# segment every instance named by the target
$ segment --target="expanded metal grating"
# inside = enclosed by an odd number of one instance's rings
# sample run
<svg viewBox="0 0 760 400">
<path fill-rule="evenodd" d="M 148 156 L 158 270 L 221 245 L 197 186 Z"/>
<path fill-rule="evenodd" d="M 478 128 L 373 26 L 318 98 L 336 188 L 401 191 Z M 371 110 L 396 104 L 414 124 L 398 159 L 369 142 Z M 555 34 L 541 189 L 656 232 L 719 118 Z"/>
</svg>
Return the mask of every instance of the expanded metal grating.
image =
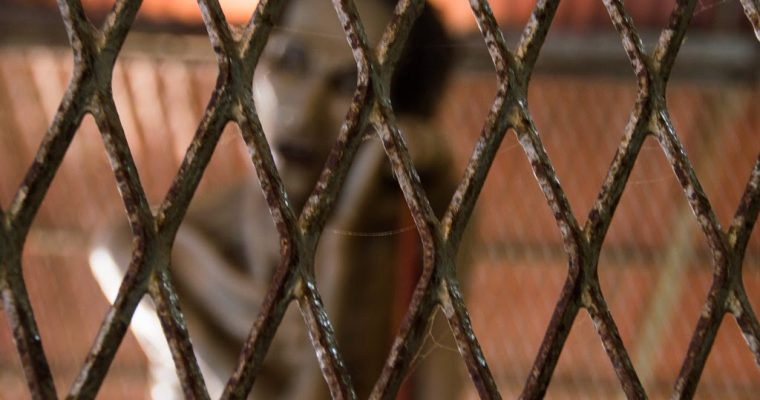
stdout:
<svg viewBox="0 0 760 400">
<path fill-rule="evenodd" d="M 733 314 L 756 361 L 760 366 L 760 326 L 742 285 L 742 262 L 760 208 L 760 155 L 754 167 L 729 229 L 722 228 L 671 123 L 665 98 L 668 79 L 698 0 L 679 0 L 652 54 L 647 54 L 622 1 L 604 0 L 638 80 L 638 93 L 625 133 L 597 199 L 583 227 L 578 224 L 532 120 L 527 101 L 529 81 L 559 1 L 538 1 L 515 52 L 509 51 L 486 0 L 469 1 L 496 69 L 497 94 L 463 177 L 442 220 L 433 214 L 396 123 L 388 93 L 388 84 L 407 35 L 425 1 L 401 0 L 377 48 L 371 49 L 352 0 L 333 0 L 358 66 L 358 81 L 352 104 L 319 181 L 300 216 L 289 206 L 253 103 L 251 90 L 254 68 L 286 0 L 261 0 L 249 25 L 239 34 L 233 34 L 216 0 L 198 0 L 219 67 L 217 85 L 168 194 L 157 211 L 150 210 L 111 94 L 111 75 L 121 47 L 142 2 L 119 0 L 99 30 L 88 21 L 79 0 L 58 0 L 76 62 L 72 78 L 53 121 L 22 184 L 7 211 L 0 210 L 0 285 L 4 307 L 31 392 L 34 398 L 56 398 L 56 392 L 22 276 L 22 252 L 29 229 L 84 115 L 92 114 L 101 133 L 131 225 L 136 245 L 128 273 L 68 396 L 94 398 L 121 343 L 138 302 L 147 293 L 155 304 L 187 398 L 208 398 L 168 271 L 172 242 L 224 128 L 229 121 L 239 125 L 283 244 L 281 262 L 235 372 L 225 387 L 223 398 L 244 398 L 250 390 L 289 302 L 297 300 L 333 398 L 356 398 L 311 271 L 317 243 L 368 125 L 375 129 L 381 139 L 422 240 L 425 268 L 371 398 L 394 398 L 423 341 L 429 318 L 439 305 L 443 308 L 472 381 L 483 399 L 500 397 L 475 335 L 456 279 L 454 261 L 464 230 L 501 143 L 507 132 L 515 132 L 560 229 L 568 262 L 568 276 L 521 396 L 540 399 L 545 393 L 566 340 L 581 308 L 587 310 L 627 397 L 647 397 L 602 294 L 597 271 L 600 253 L 615 211 L 646 137 L 654 137 L 668 160 L 709 245 L 712 257 L 713 281 L 671 396 L 675 398 L 692 398 L 724 315 Z M 760 40 L 760 1 L 741 0 L 745 12 Z"/>
</svg>

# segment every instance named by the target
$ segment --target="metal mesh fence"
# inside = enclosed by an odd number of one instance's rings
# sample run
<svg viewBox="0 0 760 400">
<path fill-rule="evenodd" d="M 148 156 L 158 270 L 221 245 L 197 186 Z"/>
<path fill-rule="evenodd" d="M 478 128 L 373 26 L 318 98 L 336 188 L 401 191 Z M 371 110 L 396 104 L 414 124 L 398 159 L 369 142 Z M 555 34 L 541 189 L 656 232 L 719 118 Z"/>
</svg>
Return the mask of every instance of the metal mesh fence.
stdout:
<svg viewBox="0 0 760 400">
<path fill-rule="evenodd" d="M 618 380 L 628 398 L 642 398 L 657 391 L 646 345 L 635 343 L 666 334 L 661 320 L 644 317 L 638 329 L 625 331 L 619 316 L 633 313 L 623 294 L 605 289 L 627 275 L 617 270 L 615 260 L 625 259 L 625 241 L 640 240 L 644 246 L 666 243 L 665 250 L 652 255 L 667 273 L 670 264 L 678 264 L 671 280 L 663 271 L 658 279 L 661 285 L 702 285 L 693 307 L 700 311 L 696 329 L 690 328 L 691 344 L 681 351 L 680 373 L 667 383 L 676 398 L 692 398 L 712 348 L 726 315 L 734 317 L 757 364 L 760 330 L 745 289 L 746 264 L 757 264 L 745 255 L 760 203 L 760 159 L 754 162 L 740 198 L 724 200 L 719 191 L 723 182 L 709 173 L 724 157 L 744 152 L 755 143 L 738 142 L 713 150 L 710 131 L 725 128 L 726 122 L 703 128 L 704 136 L 676 134 L 670 114 L 679 114 L 672 108 L 696 98 L 713 103 L 708 108 L 724 121 L 736 121 L 757 91 L 735 100 L 716 91 L 684 92 L 666 84 L 697 1 L 679 1 L 652 54 L 646 53 L 621 1 L 604 2 L 635 72 L 636 90 L 609 85 L 599 92 L 618 91 L 634 105 L 622 141 L 611 145 L 618 149 L 584 225 L 580 225 L 570 207 L 585 191 L 567 192 L 558 182 L 554 161 L 564 152 L 579 157 L 587 149 L 564 137 L 544 144 L 533 121 L 551 101 L 532 98 L 528 108 L 531 74 L 559 1 L 539 1 L 515 52 L 509 52 L 485 1 L 470 1 L 497 71 L 497 93 L 478 138 L 461 138 L 476 150 L 467 158 L 464 176 L 445 216 L 440 220 L 432 213 L 395 122 L 387 94 L 387 82 L 405 36 L 421 5 L 420 1 L 401 1 L 386 35 L 375 51 L 369 47 L 352 2 L 334 2 L 357 61 L 359 76 L 355 97 L 327 168 L 303 213 L 298 217 L 283 199 L 284 192 L 253 107 L 250 90 L 254 67 L 283 2 L 262 0 L 250 25 L 240 37 L 233 35 L 216 1 L 199 1 L 218 63 L 218 80 L 189 149 L 177 144 L 183 162 L 160 209 L 152 212 L 127 142 L 127 120 L 116 111 L 111 87 L 118 84 L 119 73 L 113 73 L 117 55 L 140 3 L 120 0 L 100 30 L 88 23 L 78 0 L 59 2 L 74 53 L 73 77 L 19 190 L 2 214 L 3 228 L 0 234 L 1 286 L 5 311 L 29 387 L 34 397 L 55 398 L 56 392 L 22 276 L 22 257 L 30 228 L 83 117 L 89 113 L 102 137 L 138 246 L 118 297 L 108 312 L 69 396 L 93 397 L 103 383 L 138 301 L 146 294 L 154 299 L 187 397 L 207 397 L 166 269 L 171 243 L 228 120 L 238 124 L 284 243 L 282 264 L 238 366 L 225 391 L 225 397 L 242 397 L 250 388 L 288 303 L 295 299 L 307 321 L 325 378 L 334 398 L 353 397 L 350 378 L 335 347 L 333 335 L 307 263 L 315 247 L 366 125 L 373 125 L 384 144 L 424 245 L 425 269 L 373 396 L 393 398 L 424 338 L 428 317 L 439 304 L 445 311 L 460 352 L 477 391 L 481 398 L 498 398 L 502 377 L 491 373 L 479 345 L 453 272 L 458 243 L 493 163 L 512 161 L 498 155 L 522 150 L 529 161 L 519 176 L 535 175 L 549 218 L 521 219 L 530 229 L 515 229 L 511 234 L 483 235 L 526 246 L 502 246 L 499 259 L 518 260 L 520 252 L 553 249 L 544 258 L 562 258 L 568 269 L 535 290 L 560 292 L 543 310 L 552 317 L 524 336 L 542 337 L 528 377 L 518 377 L 523 398 L 543 397 L 552 376 L 563 375 L 560 353 L 572 332 L 590 332 L 589 317 L 596 332 L 581 339 L 602 344 L 614 368 L 613 382 Z M 674 191 L 685 193 L 689 207 L 647 216 L 648 223 L 612 219 L 625 191 L 652 179 L 636 177 L 642 161 L 673 167 L 675 181 L 664 190 L 646 193 L 667 203 Z M 634 239 L 606 234 L 614 223 L 652 226 L 669 225 L 669 232 L 631 230 Z M 692 253 L 693 278 L 676 270 L 688 262 L 668 263 L 668 258 Z M 746 0 L 741 5 L 758 33 L 758 2 Z M 535 239 L 556 238 L 556 245 L 530 247 L 531 229 L 555 233 L 533 235 Z M 702 150 L 688 152 L 701 156 L 696 172 L 684 149 L 683 140 Z M 668 300 L 653 283 L 651 291 L 639 297 L 656 299 L 659 305 Z M 488 312 L 487 301 L 474 301 L 473 317 Z M 504 213 L 504 205 L 491 205 L 494 214 Z M 750 125 L 748 137 L 756 136 L 757 125 Z M 606 361 L 602 358 L 588 363 L 592 368 Z M 509 307 L 496 307 L 492 312 L 506 312 Z M 498 252 L 501 247 L 492 243 L 487 248 Z"/>
<path fill-rule="evenodd" d="M 600 255 L 600 284 L 638 374 L 650 398 L 668 398 L 712 280 L 708 244 L 703 241 L 674 174 L 658 146 L 650 138 L 643 146 Z M 508 398 L 519 396 L 566 275 L 566 259 L 548 207 L 536 206 L 543 196 L 530 175 L 530 169 L 515 138 L 506 138 L 479 203 L 481 220 L 509 222 L 480 224 L 470 306 L 473 322 L 502 393 Z M 635 92 L 628 80 L 536 76 L 531 86 L 531 104 L 541 104 L 534 115 L 544 143 L 574 209 L 591 208 L 596 188 L 618 143 L 609 130 L 622 129 Z M 735 204 L 744 190 L 746 172 L 756 163 L 758 139 L 754 134 L 759 122 L 749 109 L 757 89 L 729 83 L 713 84 L 675 81 L 668 90 L 674 123 L 722 222 L 730 219 Z M 620 387 L 594 331 L 592 321 L 582 313 L 575 322 L 549 387 L 548 398 L 610 398 L 619 394 Z M 699 386 L 697 398 L 753 398 L 759 373 L 735 323 L 729 319 L 723 324 Z M 754 306 L 756 302 L 758 240 L 755 236 L 748 249 L 744 267 L 744 282 Z M 743 116 L 729 121 L 718 117 L 720 105 L 742 104 L 737 111 Z M 705 138 L 716 132 L 733 132 L 727 136 L 720 134 L 719 150 L 706 146 Z M 491 88 L 473 78 L 467 80 L 465 93 Z M 603 103 L 602 109 L 585 116 L 583 100 Z M 692 120 L 694 112 L 709 108 L 701 120 Z M 459 93 L 445 108 L 451 113 Z M 452 119 L 467 119 L 467 114 Z"/>
</svg>

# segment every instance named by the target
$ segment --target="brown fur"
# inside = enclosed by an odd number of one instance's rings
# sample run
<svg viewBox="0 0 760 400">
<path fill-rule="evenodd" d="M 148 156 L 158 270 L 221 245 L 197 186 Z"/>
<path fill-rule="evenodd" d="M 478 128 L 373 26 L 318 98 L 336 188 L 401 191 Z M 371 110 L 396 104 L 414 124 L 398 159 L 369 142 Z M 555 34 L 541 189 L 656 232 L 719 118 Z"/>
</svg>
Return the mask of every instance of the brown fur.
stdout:
<svg viewBox="0 0 760 400">
<path fill-rule="evenodd" d="M 355 160 L 336 209 L 322 237 L 315 261 L 317 283 L 336 331 L 338 343 L 360 399 L 368 395 L 383 367 L 399 318 L 398 293 L 402 281 L 396 264 L 419 265 L 418 253 L 403 254 L 419 244 L 416 236 L 402 233 L 415 230 L 409 223 L 408 210 L 379 141 L 371 134 Z M 195 202 L 176 238 L 171 270 L 197 355 L 212 395 L 217 394 L 231 373 L 280 258 L 279 239 L 258 186 L 253 180 Z M 307 12 L 289 11 L 284 23 L 292 32 L 273 38 L 257 71 L 254 89 L 261 119 L 293 207 L 300 211 L 315 182 L 341 123 L 351 94 L 340 89 L 346 65 L 353 63 L 350 53 L 332 57 L 334 44 L 308 32 L 324 28 L 321 12 L 335 12 L 314 6 L 310 0 Z M 433 107 L 431 82 L 423 80 L 418 71 L 416 87 L 409 83 L 393 91 L 399 107 L 399 120 L 417 170 L 433 206 L 440 215 L 453 192 L 450 153 L 433 123 L 428 118 Z M 294 305 L 283 320 L 251 397 L 262 399 L 312 399 L 329 397 L 301 318 Z M 420 360 L 424 366 L 412 382 L 419 399 L 455 399 L 460 383 L 458 354 L 449 348 L 436 351 L 429 359 Z M 105 250 L 120 268 L 126 268 L 130 255 L 130 236 L 126 226 L 105 230 L 96 247 Z M 155 379 L 165 379 L 171 368 L 171 360 L 155 354 L 151 360 Z M 385 22 L 372 20 L 366 24 L 370 36 L 376 39 Z M 407 74 L 401 82 L 415 81 L 412 62 L 401 63 L 401 73 Z M 431 332 L 441 342 L 444 335 L 449 336 L 445 323 L 437 322 Z M 358 9 L 374 13 L 388 8 L 380 3 L 367 2 Z M 144 347 L 161 347 L 147 339 L 143 338 Z M 441 73 L 429 74 L 440 79 L 446 72 Z M 412 40 L 415 47 L 425 42 Z M 411 263 L 401 257 L 414 257 Z M 333 29 L 340 29 L 336 19 Z"/>
</svg>

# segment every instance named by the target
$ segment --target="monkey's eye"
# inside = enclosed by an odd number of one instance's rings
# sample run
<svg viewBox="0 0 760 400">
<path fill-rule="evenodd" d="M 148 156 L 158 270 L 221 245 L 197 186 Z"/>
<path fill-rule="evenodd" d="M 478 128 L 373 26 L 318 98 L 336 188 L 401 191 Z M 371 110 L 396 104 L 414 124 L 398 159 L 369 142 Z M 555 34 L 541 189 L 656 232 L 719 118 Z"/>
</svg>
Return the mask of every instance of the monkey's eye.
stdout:
<svg viewBox="0 0 760 400">
<path fill-rule="evenodd" d="M 303 45 L 291 41 L 287 43 L 281 51 L 273 57 L 273 65 L 280 71 L 295 75 L 302 76 L 308 74 L 309 64 L 308 55 Z"/>
<path fill-rule="evenodd" d="M 356 68 L 353 64 L 331 73 L 329 77 L 329 84 L 331 89 L 336 93 L 347 96 L 351 96 L 356 88 L 357 80 L 357 73 Z"/>
</svg>

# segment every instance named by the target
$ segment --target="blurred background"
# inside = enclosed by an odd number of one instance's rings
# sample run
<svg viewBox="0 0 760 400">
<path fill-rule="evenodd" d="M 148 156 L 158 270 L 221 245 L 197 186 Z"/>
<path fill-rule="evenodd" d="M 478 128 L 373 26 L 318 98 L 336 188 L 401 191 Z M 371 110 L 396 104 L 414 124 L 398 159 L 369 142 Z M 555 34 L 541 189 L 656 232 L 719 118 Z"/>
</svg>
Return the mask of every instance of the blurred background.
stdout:
<svg viewBox="0 0 760 400">
<path fill-rule="evenodd" d="M 656 141 L 650 137 L 644 145 L 606 239 L 599 264 L 602 289 L 635 367 L 652 399 L 669 397 L 712 279 L 709 250 L 677 180 Z M 517 398 L 527 377 L 566 276 L 567 261 L 555 222 L 514 134 L 505 137 L 477 208 L 468 304 L 475 330 L 504 398 Z M 636 86 L 633 73 L 601 0 L 562 1 L 539 60 L 529 91 L 529 108 L 578 221 L 583 225 L 620 141 L 635 100 Z M 723 227 L 729 225 L 760 149 L 760 47 L 738 1 L 701 0 L 670 82 L 666 101 L 677 132 Z M 60 393 L 66 393 L 77 374 L 108 306 L 87 267 L 87 251 L 94 229 L 124 215 L 99 134 L 91 117 L 87 117 L 69 150 L 30 233 L 24 253 L 25 276 L 46 352 Z M 113 74 L 113 93 L 149 202 L 156 204 L 164 197 L 214 87 L 217 67 L 194 0 L 145 0 Z M 7 208 L 60 101 L 71 73 L 72 58 L 54 0 L 0 0 L 0 204 Z M 438 112 L 455 154 L 460 176 L 495 95 L 495 75 L 466 1 L 433 0 L 457 39 L 458 64 Z M 580 311 L 546 396 L 551 399 L 606 399 L 624 395 L 588 316 Z M 697 392 L 697 399 L 752 399 L 760 392 L 760 373 L 732 317 L 727 317 L 719 332 Z M 147 398 L 146 359 L 130 334 L 122 345 L 100 394 L 103 399 Z M 250 161 L 236 128 L 227 127 L 199 190 L 212 191 L 251 173 Z M 0 313 L 0 399 L 29 397 L 4 313 Z M 637 0 L 626 5 L 649 50 L 653 47 L 675 1 Z M 527 0 L 490 0 L 508 42 L 514 44 L 535 3 Z M 754 233 L 744 263 L 744 283 L 756 312 L 760 309 L 760 238 Z M 256 1 L 220 0 L 230 20 L 243 25 L 254 10 Z M 113 2 L 108 0 L 82 0 L 92 20 L 101 20 Z"/>
</svg>

